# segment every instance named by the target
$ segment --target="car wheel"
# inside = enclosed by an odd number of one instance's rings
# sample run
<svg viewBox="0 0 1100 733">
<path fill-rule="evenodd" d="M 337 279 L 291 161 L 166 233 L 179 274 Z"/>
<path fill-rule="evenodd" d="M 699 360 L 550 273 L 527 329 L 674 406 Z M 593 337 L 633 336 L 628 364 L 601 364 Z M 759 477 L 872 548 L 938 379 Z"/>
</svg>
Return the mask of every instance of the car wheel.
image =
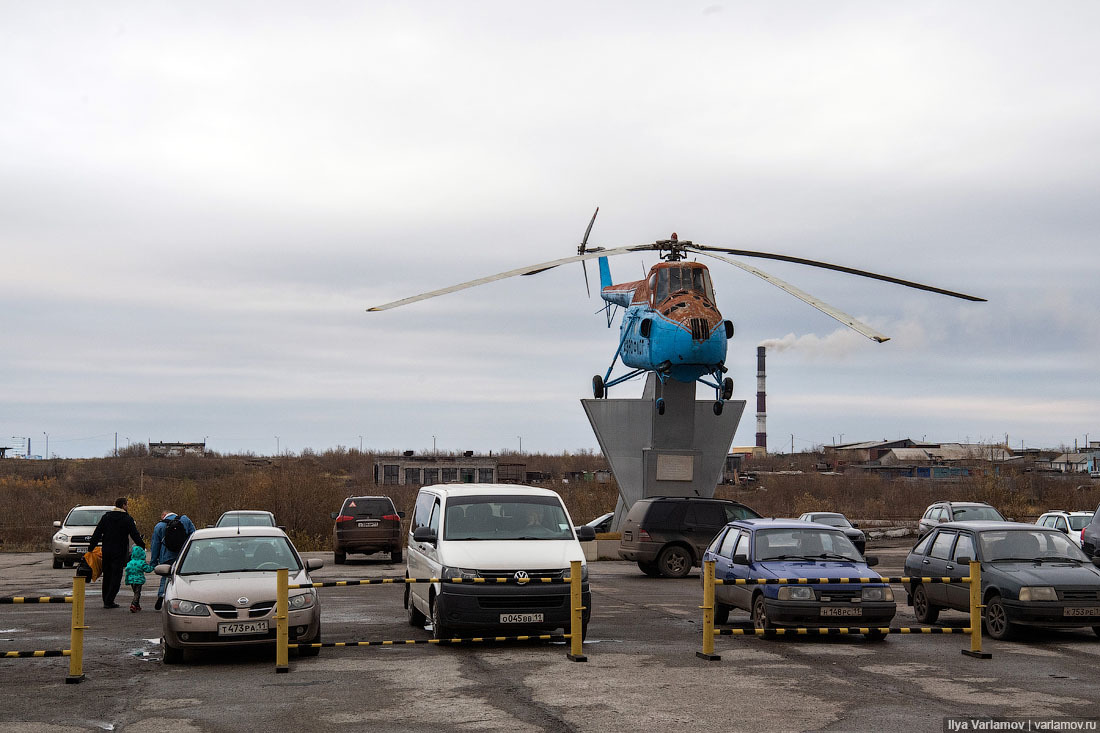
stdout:
<svg viewBox="0 0 1100 733">
<path fill-rule="evenodd" d="M 346 553 L 344 552 L 334 551 L 334 563 L 339 565 L 346 564 Z"/>
<path fill-rule="evenodd" d="M 914 587 L 912 602 L 913 602 L 914 614 L 918 622 L 925 624 L 932 624 L 937 622 L 940 608 L 930 603 L 927 596 L 927 592 L 923 584 L 918 584 Z"/>
<path fill-rule="evenodd" d="M 752 611 L 752 620 L 754 628 L 758 630 L 769 630 L 774 628 L 767 616 L 766 604 L 763 594 L 757 594 L 753 600 Z"/>
<path fill-rule="evenodd" d="M 53 569 L 62 569 L 64 563 L 58 558 L 54 558 L 52 564 Z"/>
<path fill-rule="evenodd" d="M 397 564 L 403 562 L 403 553 L 400 548 L 390 552 L 391 562 L 393 564 Z"/>
<path fill-rule="evenodd" d="M 416 608 L 411 597 L 411 586 L 406 583 L 405 592 L 405 604 L 407 611 L 408 621 L 409 625 L 415 628 L 423 629 L 426 621 L 425 615 Z"/>
<path fill-rule="evenodd" d="M 663 549 L 657 559 L 657 567 L 662 575 L 674 578 L 681 578 L 688 575 L 692 567 L 692 558 L 687 549 L 677 544 Z"/>
<path fill-rule="evenodd" d="M 1097 636 L 1100 636 L 1100 626 L 1093 626 L 1092 629 Z"/>
<path fill-rule="evenodd" d="M 1012 623 L 1008 621 L 1005 607 L 1000 596 L 993 596 L 987 602 L 984 610 L 983 619 L 986 632 L 991 638 L 998 640 L 1005 640 L 1013 636 L 1014 628 Z"/>
<path fill-rule="evenodd" d="M 731 610 L 731 606 L 720 602 L 715 602 L 714 611 L 714 624 L 724 624 L 728 623 L 729 615 Z"/>
<path fill-rule="evenodd" d="M 164 664 L 177 664 L 182 663 L 184 654 L 184 649 L 170 646 L 162 639 L 162 659 Z"/>
<path fill-rule="evenodd" d="M 321 647 L 305 647 L 300 645 L 298 648 L 298 657 L 316 657 L 320 652 Z M 299 642 L 299 644 L 305 643 L 310 644 L 316 644 L 321 642 L 321 634 L 320 625 L 319 623 L 317 632 L 312 639 L 304 642 Z"/>
<path fill-rule="evenodd" d="M 647 562 L 639 561 L 637 564 L 642 571 L 648 576 L 653 577 L 657 577 L 661 575 L 660 569 L 655 562 Z"/>
<path fill-rule="evenodd" d="M 431 608 L 433 631 L 433 637 L 436 639 L 449 639 L 454 638 L 452 631 L 446 626 L 442 620 L 441 614 L 440 605 L 434 598 L 431 604 Z"/>
</svg>

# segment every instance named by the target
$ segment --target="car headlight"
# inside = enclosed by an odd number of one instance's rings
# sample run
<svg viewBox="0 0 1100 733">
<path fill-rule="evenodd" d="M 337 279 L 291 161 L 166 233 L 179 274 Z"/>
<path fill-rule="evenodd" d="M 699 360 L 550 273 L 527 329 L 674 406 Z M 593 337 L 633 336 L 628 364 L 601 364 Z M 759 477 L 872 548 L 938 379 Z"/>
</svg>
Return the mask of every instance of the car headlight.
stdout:
<svg viewBox="0 0 1100 733">
<path fill-rule="evenodd" d="M 66 542 L 69 541 L 69 536 L 63 533 L 59 533 L 55 535 L 55 540 L 62 542 Z"/>
<path fill-rule="evenodd" d="M 1033 601 L 1058 601 L 1057 594 L 1054 587 L 1050 586 L 1031 586 L 1021 588 L 1019 596 L 1019 600 L 1024 602 Z"/>
<path fill-rule="evenodd" d="M 170 612 L 177 615 L 198 616 L 207 616 L 211 615 L 208 607 L 204 604 L 186 600 L 174 599 L 169 602 L 169 608 Z"/>
<path fill-rule="evenodd" d="M 815 599 L 814 591 L 811 587 L 783 585 L 778 591 L 777 598 L 784 601 L 790 600 L 797 601 L 811 601 Z"/>
<path fill-rule="evenodd" d="M 297 610 L 306 609 L 312 607 L 315 601 L 314 594 L 312 592 L 294 596 L 289 598 L 289 610 Z"/>
<path fill-rule="evenodd" d="M 893 590 L 888 586 L 883 587 L 863 587 L 861 593 L 861 599 L 864 601 L 894 601 Z"/>
<path fill-rule="evenodd" d="M 445 566 L 441 568 L 440 577 L 444 579 L 457 578 L 461 578 L 464 580 L 469 580 L 480 577 L 478 571 L 474 569 L 468 569 L 456 567 L 451 567 Z"/>
</svg>

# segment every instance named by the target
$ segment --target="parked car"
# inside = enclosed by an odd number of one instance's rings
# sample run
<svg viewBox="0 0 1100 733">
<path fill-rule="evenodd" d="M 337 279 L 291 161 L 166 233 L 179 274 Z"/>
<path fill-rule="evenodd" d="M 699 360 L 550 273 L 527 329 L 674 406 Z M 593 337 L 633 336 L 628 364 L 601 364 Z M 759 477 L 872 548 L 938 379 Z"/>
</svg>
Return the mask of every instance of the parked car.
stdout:
<svg viewBox="0 0 1100 733">
<path fill-rule="evenodd" d="M 1080 547 L 1082 543 L 1082 532 L 1092 519 L 1094 513 L 1086 511 L 1076 511 L 1052 510 L 1040 516 L 1036 522 L 1037 525 L 1050 527 L 1066 534 L 1068 538 Z"/>
<path fill-rule="evenodd" d="M 1089 523 L 1082 530 L 1080 535 L 1081 543 L 1081 548 L 1086 555 L 1090 557 L 1097 557 L 1100 553 L 1100 506 L 1099 504 Z"/>
<path fill-rule="evenodd" d="M 611 532 L 611 525 L 614 518 L 614 512 L 608 512 L 597 517 L 581 526 L 587 526 L 592 528 L 596 534 Z"/>
<path fill-rule="evenodd" d="M 223 513 L 214 526 L 216 527 L 239 526 L 260 526 L 273 527 L 277 526 L 274 516 L 271 512 L 255 510 L 233 510 Z"/>
<path fill-rule="evenodd" d="M 91 536 L 103 514 L 111 510 L 111 506 L 83 505 L 72 508 L 63 521 L 54 521 L 53 526 L 59 530 L 52 537 L 53 569 L 73 566 L 87 551 Z"/>
<path fill-rule="evenodd" d="M 435 638 L 451 638 L 464 629 L 492 629 L 497 634 L 509 635 L 571 627 L 570 584 L 537 582 L 542 579 L 557 579 L 569 576 L 572 561 L 581 561 L 583 620 L 582 637 L 586 632 L 592 606 L 587 567 L 579 541 L 595 539 L 595 531 L 585 526 L 575 529 L 560 496 L 551 490 L 518 485 L 434 485 L 419 489 L 411 523 L 407 556 L 407 578 L 530 579 L 531 583 L 423 583 L 406 585 L 405 600 L 410 626 L 422 627 L 430 617 Z"/>
<path fill-rule="evenodd" d="M 1054 529 L 1024 523 L 975 521 L 945 523 L 917 543 L 905 560 L 905 575 L 912 577 L 948 577 L 968 574 L 968 562 L 973 559 L 981 563 L 981 598 L 985 606 L 983 621 L 986 633 L 997 640 L 1009 638 L 1022 626 L 1066 628 L 1090 626 L 1100 635 L 1100 557 L 1091 561 L 1062 533 Z M 924 584 L 914 580 L 908 587 L 909 602 L 918 621 L 926 624 L 935 623 L 942 608 L 969 611 L 970 584 Z"/>
<path fill-rule="evenodd" d="M 1005 522 L 1005 518 L 992 506 L 983 502 L 962 502 L 940 501 L 929 506 L 919 522 L 918 531 L 919 536 L 925 535 L 938 525 L 945 522 L 960 521 L 990 521 Z"/>
<path fill-rule="evenodd" d="M 855 524 L 850 522 L 843 514 L 831 512 L 809 512 L 801 515 L 798 520 L 828 525 L 840 529 L 849 539 L 861 554 L 865 553 L 866 541 L 866 536 Z"/>
<path fill-rule="evenodd" d="M 680 578 L 687 575 L 693 567 L 700 567 L 702 555 L 715 536 L 728 522 L 739 519 L 760 518 L 759 514 L 745 505 L 729 500 L 693 497 L 652 497 L 638 500 L 630 509 L 622 525 L 622 534 L 618 554 L 624 559 L 635 562 L 646 575 Z"/>
<path fill-rule="evenodd" d="M 766 629 L 783 626 L 842 627 L 887 627 L 897 611 L 892 590 L 870 566 L 877 564 L 877 558 L 864 558 L 840 528 L 801 520 L 747 519 L 729 523 L 715 538 L 704 554 L 704 561 L 714 560 L 716 580 L 756 580 L 782 578 L 870 578 L 876 581 L 868 584 L 715 585 L 715 623 L 726 623 L 731 609 L 736 608 L 750 612 L 755 629 Z M 885 637 L 882 632 L 872 631 L 866 636 L 877 640 Z"/>
<path fill-rule="evenodd" d="M 323 559 L 303 560 L 285 533 L 274 527 L 235 526 L 197 530 L 189 538 L 176 563 L 156 565 L 155 573 L 169 578 L 164 599 L 162 618 L 163 633 L 162 646 L 164 664 L 183 662 L 184 649 L 191 649 L 271 643 L 276 640 L 275 608 L 276 600 L 276 570 L 288 568 L 290 585 L 312 583 L 307 572 L 323 567 Z M 289 640 L 318 644 L 321 634 L 319 601 L 315 589 L 290 590 L 288 616 Z M 318 648 L 299 648 L 299 656 L 311 656 L 320 652 Z"/>
<path fill-rule="evenodd" d="M 339 512 L 334 512 L 330 515 L 335 521 L 333 532 L 333 542 L 334 560 L 336 564 L 344 564 L 348 553 L 372 554 L 379 552 L 388 552 L 392 563 L 402 563 L 402 546 L 401 521 L 406 513 L 397 511 L 391 498 L 387 496 L 354 496 L 345 499 Z"/>
</svg>

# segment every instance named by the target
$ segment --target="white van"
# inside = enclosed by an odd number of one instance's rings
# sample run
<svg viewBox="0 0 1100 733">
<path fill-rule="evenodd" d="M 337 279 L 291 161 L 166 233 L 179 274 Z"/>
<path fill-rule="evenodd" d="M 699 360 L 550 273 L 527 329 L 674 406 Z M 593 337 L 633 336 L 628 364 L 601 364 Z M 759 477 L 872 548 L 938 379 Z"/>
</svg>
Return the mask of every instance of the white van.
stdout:
<svg viewBox="0 0 1100 733">
<path fill-rule="evenodd" d="M 586 631 L 592 607 L 588 574 L 579 540 L 595 539 L 593 530 L 587 527 L 575 528 L 559 495 L 551 490 L 519 485 L 480 484 L 423 486 L 419 492 L 410 524 L 406 578 L 568 578 L 571 560 L 582 562 L 583 626 Z M 496 628 L 498 635 L 518 635 L 561 628 L 568 631 L 570 624 L 570 586 L 566 583 L 436 583 L 406 584 L 405 602 L 410 624 L 421 628 L 430 617 L 436 638 L 455 638 L 461 630 Z"/>
</svg>

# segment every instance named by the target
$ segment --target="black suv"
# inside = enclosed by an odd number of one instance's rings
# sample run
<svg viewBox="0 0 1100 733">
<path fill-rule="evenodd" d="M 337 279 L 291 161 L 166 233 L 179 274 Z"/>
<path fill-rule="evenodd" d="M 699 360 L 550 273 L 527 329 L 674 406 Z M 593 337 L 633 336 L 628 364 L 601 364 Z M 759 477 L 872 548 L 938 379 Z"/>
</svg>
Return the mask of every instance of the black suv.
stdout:
<svg viewBox="0 0 1100 733">
<path fill-rule="evenodd" d="M 356 496 L 345 499 L 339 512 L 334 512 L 330 515 L 335 521 L 333 532 L 333 542 L 334 560 L 336 564 L 345 564 L 347 553 L 364 553 L 389 552 L 391 563 L 401 563 L 403 558 L 401 524 L 405 512 L 398 512 L 389 496 Z"/>
<path fill-rule="evenodd" d="M 759 514 L 745 505 L 729 500 L 692 497 L 649 497 L 638 501 L 631 507 L 622 526 L 622 537 L 618 553 L 624 559 L 637 562 L 640 569 L 649 576 L 685 577 L 693 566 L 699 566 L 704 552 L 717 533 L 730 521 L 743 519 L 760 518 Z"/>
<path fill-rule="evenodd" d="M 1099 504 L 1090 522 L 1080 533 L 1081 548 L 1089 558 L 1100 556 L 1100 506 Z"/>
</svg>

